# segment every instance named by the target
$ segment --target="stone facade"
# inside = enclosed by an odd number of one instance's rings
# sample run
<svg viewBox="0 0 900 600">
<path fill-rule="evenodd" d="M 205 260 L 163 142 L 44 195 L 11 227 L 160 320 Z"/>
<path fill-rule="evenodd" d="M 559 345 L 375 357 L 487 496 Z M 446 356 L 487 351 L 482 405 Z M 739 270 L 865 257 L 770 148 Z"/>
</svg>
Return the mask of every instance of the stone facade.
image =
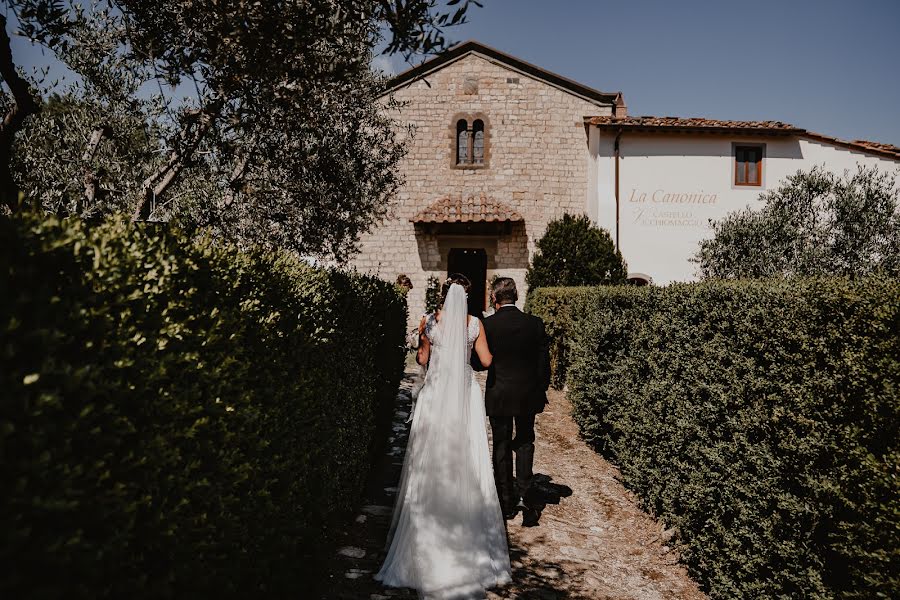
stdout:
<svg viewBox="0 0 900 600">
<path fill-rule="evenodd" d="M 399 273 L 407 274 L 415 285 L 409 296 L 411 324 L 423 313 L 427 277 L 434 275 L 441 281 L 446 277 L 451 249 L 483 249 L 487 257 L 486 280 L 498 275 L 514 277 L 520 289 L 520 304 L 525 301 L 525 273 L 537 239 L 541 237 L 549 221 L 566 213 L 584 213 L 587 209 L 589 154 L 584 116 L 614 113 L 612 103 L 589 99 L 478 52 L 470 52 L 394 90 L 394 97 L 404 104 L 395 118 L 403 130 L 411 124 L 413 132 L 408 154 L 400 166 L 405 182 L 386 219 L 361 239 L 360 251 L 353 264 L 360 269 L 393 281 Z M 451 231 L 414 224 L 410 218 L 439 199 L 448 195 L 465 197 L 486 195 L 518 212 L 524 220 L 499 227 L 468 227 L 463 222 Z M 485 164 L 465 168 L 455 164 L 456 119 L 462 116 L 482 118 L 486 124 Z"/>
</svg>

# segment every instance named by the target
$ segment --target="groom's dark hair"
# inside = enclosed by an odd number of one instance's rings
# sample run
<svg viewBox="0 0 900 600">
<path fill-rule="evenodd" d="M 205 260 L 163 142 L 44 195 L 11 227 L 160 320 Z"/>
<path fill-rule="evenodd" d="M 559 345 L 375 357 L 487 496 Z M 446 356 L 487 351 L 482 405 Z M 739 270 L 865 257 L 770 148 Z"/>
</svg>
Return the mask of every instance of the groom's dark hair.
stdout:
<svg viewBox="0 0 900 600">
<path fill-rule="evenodd" d="M 492 294 L 494 303 L 503 304 L 507 304 L 517 302 L 518 296 L 515 282 L 512 278 L 506 277 L 499 277 L 494 282 L 492 288 Z"/>
</svg>

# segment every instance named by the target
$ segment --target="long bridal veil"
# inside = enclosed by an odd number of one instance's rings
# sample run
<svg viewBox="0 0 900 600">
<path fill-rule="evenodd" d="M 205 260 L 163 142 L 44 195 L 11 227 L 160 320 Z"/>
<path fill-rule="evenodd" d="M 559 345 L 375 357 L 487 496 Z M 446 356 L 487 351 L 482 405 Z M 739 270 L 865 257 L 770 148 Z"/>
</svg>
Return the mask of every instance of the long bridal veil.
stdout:
<svg viewBox="0 0 900 600">
<path fill-rule="evenodd" d="M 387 585 L 416 588 L 428 598 L 466 598 L 509 580 L 510 568 L 504 523 L 491 471 L 482 395 L 469 364 L 471 346 L 477 333 L 478 321 L 468 325 L 466 294 L 461 286 L 453 284 L 450 288 L 438 323 L 431 333 L 432 353 L 424 387 L 419 396 L 412 424 L 391 530 L 388 555 L 377 577 Z"/>
</svg>

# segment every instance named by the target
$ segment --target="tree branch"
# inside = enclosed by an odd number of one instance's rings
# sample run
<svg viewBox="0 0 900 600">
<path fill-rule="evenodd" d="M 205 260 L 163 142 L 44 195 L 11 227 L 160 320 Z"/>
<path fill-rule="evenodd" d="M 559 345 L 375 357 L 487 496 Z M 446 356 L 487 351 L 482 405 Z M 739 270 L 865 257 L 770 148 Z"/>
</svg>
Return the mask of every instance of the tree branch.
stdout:
<svg viewBox="0 0 900 600">
<path fill-rule="evenodd" d="M 104 124 L 96 128 L 92 133 L 82 156 L 82 160 L 84 167 L 84 174 L 83 179 L 84 191 L 76 206 L 76 214 L 80 214 L 85 206 L 90 206 L 95 201 L 97 194 L 99 180 L 91 166 L 103 138 L 112 134 L 110 127 Z"/>
<path fill-rule="evenodd" d="M 223 105 L 223 101 L 218 99 L 213 101 L 203 109 L 186 115 L 187 120 L 179 135 L 179 140 L 167 161 L 143 181 L 141 189 L 140 200 L 133 213 L 132 221 L 146 220 L 150 215 L 153 203 L 175 182 L 187 163 L 194 154 L 206 135 L 212 127 Z"/>
<path fill-rule="evenodd" d="M 242 186 L 249 160 L 247 155 L 245 154 L 240 156 L 235 165 L 229 178 L 228 186 L 225 192 L 225 200 L 224 204 L 226 209 L 231 207 L 235 200 L 236 194 Z"/>
<path fill-rule="evenodd" d="M 12 147 L 16 135 L 27 117 L 40 111 L 40 106 L 32 95 L 27 82 L 19 74 L 13 61 L 10 38 L 6 30 L 7 22 L 6 16 L 0 13 L 0 74 L 9 88 L 14 100 L 0 124 L 0 195 L 4 204 L 11 210 L 17 210 L 19 190 L 11 171 Z"/>
</svg>

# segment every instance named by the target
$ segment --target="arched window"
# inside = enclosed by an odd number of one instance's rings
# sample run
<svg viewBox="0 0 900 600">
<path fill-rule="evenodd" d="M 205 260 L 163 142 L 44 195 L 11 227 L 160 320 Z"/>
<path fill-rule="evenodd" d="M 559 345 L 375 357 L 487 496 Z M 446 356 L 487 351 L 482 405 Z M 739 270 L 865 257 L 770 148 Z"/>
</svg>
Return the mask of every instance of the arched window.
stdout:
<svg viewBox="0 0 900 600">
<path fill-rule="evenodd" d="M 451 145 L 450 163 L 453 168 L 470 169 L 478 169 L 487 168 L 490 160 L 490 139 L 489 132 L 490 124 L 487 116 L 482 113 L 469 114 L 459 113 L 452 118 L 450 129 Z"/>
<path fill-rule="evenodd" d="M 457 122 L 456 133 L 456 164 L 467 164 L 471 162 L 469 148 L 469 139 L 468 124 L 466 120 L 461 119 Z"/>
<path fill-rule="evenodd" d="M 484 164 L 484 122 L 480 119 L 476 119 L 473 124 L 473 151 L 472 155 L 474 164 Z"/>
</svg>

